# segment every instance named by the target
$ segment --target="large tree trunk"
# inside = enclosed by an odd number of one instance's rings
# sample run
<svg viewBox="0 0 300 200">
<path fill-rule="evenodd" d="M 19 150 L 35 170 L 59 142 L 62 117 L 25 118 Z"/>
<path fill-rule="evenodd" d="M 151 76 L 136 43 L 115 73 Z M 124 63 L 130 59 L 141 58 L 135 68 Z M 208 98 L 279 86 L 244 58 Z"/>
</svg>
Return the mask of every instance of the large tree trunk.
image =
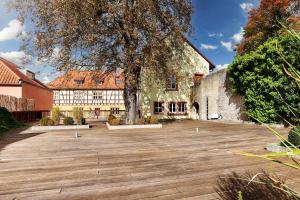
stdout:
<svg viewBox="0 0 300 200">
<path fill-rule="evenodd" d="M 134 124 L 136 120 L 137 101 L 137 97 L 136 93 L 131 90 L 125 86 L 124 93 L 125 100 L 126 116 L 126 123 L 129 124 Z"/>
<path fill-rule="evenodd" d="M 125 81 L 124 96 L 124 100 L 126 112 L 126 123 L 129 124 L 133 124 L 135 123 L 138 116 L 138 101 L 137 97 L 138 87 L 138 79 L 137 79 L 139 72 L 133 73 L 132 71 L 130 72 L 126 71 L 128 72 L 125 72 Z"/>
</svg>

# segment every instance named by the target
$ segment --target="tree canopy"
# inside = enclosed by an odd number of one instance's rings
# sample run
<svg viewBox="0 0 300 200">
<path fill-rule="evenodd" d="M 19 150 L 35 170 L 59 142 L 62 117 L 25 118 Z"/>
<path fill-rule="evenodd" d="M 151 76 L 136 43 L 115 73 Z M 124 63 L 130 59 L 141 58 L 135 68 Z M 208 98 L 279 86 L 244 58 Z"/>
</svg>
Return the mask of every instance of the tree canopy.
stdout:
<svg viewBox="0 0 300 200">
<path fill-rule="evenodd" d="M 192 10 L 192 5 L 190 0 L 112 0 L 25 0 L 15 0 L 9 5 L 17 11 L 22 20 L 30 19 L 34 25 L 34 29 L 29 40 L 24 43 L 27 51 L 34 53 L 39 59 L 44 60 L 52 58 L 52 63 L 57 69 L 66 71 L 72 69 L 113 70 L 118 67 L 124 68 L 125 78 L 125 88 L 124 92 L 126 111 L 131 124 L 135 118 L 137 98 L 138 83 L 142 67 L 150 67 L 160 75 L 164 75 L 167 68 L 167 62 L 175 53 L 180 53 L 184 43 L 182 36 L 190 31 L 191 27 L 190 23 Z"/>
<path fill-rule="evenodd" d="M 300 15 L 299 16 L 300 9 L 300 0 L 261 0 L 259 7 L 250 11 L 249 16 L 248 22 L 244 28 L 244 39 L 237 49 L 238 54 L 241 55 L 249 52 L 256 49 L 257 47 L 261 45 L 267 40 L 272 37 L 278 36 L 282 28 L 282 24 L 288 26 L 299 27 Z"/>
<path fill-rule="evenodd" d="M 261 45 L 255 50 L 241 56 L 237 56 L 229 67 L 228 72 L 230 80 L 233 85 L 233 91 L 244 96 L 245 100 L 245 104 L 247 111 L 253 118 L 265 123 L 298 123 L 298 120 L 295 114 L 296 110 L 300 111 L 300 88 L 297 82 L 286 74 L 285 69 L 287 67 L 287 61 L 292 66 L 299 70 L 300 68 L 300 56 L 299 54 L 300 50 L 299 41 L 289 35 L 285 34 L 274 38 L 271 38 Z"/>
</svg>

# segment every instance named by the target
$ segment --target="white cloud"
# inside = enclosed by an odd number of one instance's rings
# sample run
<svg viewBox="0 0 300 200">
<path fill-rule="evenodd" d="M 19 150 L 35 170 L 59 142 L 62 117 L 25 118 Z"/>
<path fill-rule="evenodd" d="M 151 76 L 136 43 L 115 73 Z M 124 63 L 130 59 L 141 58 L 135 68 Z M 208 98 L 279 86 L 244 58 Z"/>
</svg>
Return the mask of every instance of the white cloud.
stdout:
<svg viewBox="0 0 300 200">
<path fill-rule="evenodd" d="M 21 64 L 25 62 L 23 61 L 31 61 L 32 59 L 33 58 L 29 55 L 25 55 L 27 54 L 23 51 L 13 51 L 9 52 L 0 52 L 0 57 L 4 57 L 3 58 L 8 60 L 18 65 L 23 65 Z"/>
<path fill-rule="evenodd" d="M 221 45 L 227 49 L 227 51 L 233 51 L 233 45 L 231 41 L 227 42 L 223 41 L 221 41 Z"/>
<path fill-rule="evenodd" d="M 5 41 L 16 39 L 19 36 L 25 37 L 26 35 L 25 28 L 26 27 L 22 25 L 21 22 L 15 19 L 14 19 L 10 21 L 7 26 L 3 28 L 0 32 L 0 42 Z"/>
<path fill-rule="evenodd" d="M 219 47 L 212 45 L 204 44 L 202 43 L 200 48 L 203 49 L 209 50 L 213 49 L 217 49 Z"/>
<path fill-rule="evenodd" d="M 244 30 L 241 26 L 240 30 L 241 31 L 237 33 L 232 36 L 232 40 L 233 39 L 235 43 L 240 43 L 242 41 L 244 33 Z"/>
<path fill-rule="evenodd" d="M 253 9 L 254 8 L 254 4 L 250 3 L 244 3 L 240 4 L 240 6 L 243 10 L 246 14 L 247 13 Z"/>
<path fill-rule="evenodd" d="M 216 68 L 220 70 L 221 69 L 227 68 L 229 65 L 230 64 L 218 64 L 220 65 L 216 65 Z"/>
<path fill-rule="evenodd" d="M 209 32 L 208 37 L 220 37 L 218 38 L 223 37 L 223 34 L 221 33 L 210 33 Z"/>
</svg>

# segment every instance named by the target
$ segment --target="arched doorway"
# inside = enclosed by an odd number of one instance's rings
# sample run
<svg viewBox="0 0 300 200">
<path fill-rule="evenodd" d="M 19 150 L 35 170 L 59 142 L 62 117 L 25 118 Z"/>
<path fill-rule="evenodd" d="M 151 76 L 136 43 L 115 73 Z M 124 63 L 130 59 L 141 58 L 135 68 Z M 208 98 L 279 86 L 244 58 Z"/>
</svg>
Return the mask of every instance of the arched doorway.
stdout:
<svg viewBox="0 0 300 200">
<path fill-rule="evenodd" d="M 198 102 L 194 102 L 192 106 L 191 114 L 191 118 L 195 120 L 196 120 L 200 119 L 199 112 L 200 107 Z"/>
</svg>

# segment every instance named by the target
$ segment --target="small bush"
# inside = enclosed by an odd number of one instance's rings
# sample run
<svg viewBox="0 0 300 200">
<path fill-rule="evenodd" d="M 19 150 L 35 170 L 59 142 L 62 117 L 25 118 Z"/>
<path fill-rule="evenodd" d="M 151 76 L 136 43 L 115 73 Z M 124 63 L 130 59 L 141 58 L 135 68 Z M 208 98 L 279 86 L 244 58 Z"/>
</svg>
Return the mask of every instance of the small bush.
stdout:
<svg viewBox="0 0 300 200">
<path fill-rule="evenodd" d="M 146 124 L 147 122 L 145 121 L 148 121 L 144 118 L 140 118 L 137 120 L 137 124 Z"/>
<path fill-rule="evenodd" d="M 108 122 L 109 122 L 114 119 L 115 119 L 117 118 L 113 115 L 111 113 L 108 117 Z"/>
<path fill-rule="evenodd" d="M 83 117 L 83 108 L 81 107 L 73 107 L 73 116 L 75 120 L 76 123 L 79 124 L 80 124 L 80 121 Z"/>
<path fill-rule="evenodd" d="M 153 124 L 157 124 L 158 122 L 158 118 L 155 116 L 148 116 L 146 121 L 148 122 L 146 123 Z"/>
<path fill-rule="evenodd" d="M 40 125 L 43 126 L 53 126 L 55 124 L 53 120 L 48 117 L 43 117 L 40 121 Z"/>
<path fill-rule="evenodd" d="M 53 109 L 52 107 L 51 118 L 53 120 L 54 124 L 58 125 L 60 120 L 60 111 L 59 107 L 54 107 Z"/>
<path fill-rule="evenodd" d="M 74 119 L 71 117 L 66 117 L 66 119 L 65 117 L 63 121 L 64 125 L 73 125 L 74 123 Z"/>
<path fill-rule="evenodd" d="M 299 126 L 292 128 L 289 132 L 288 137 L 288 141 L 294 145 L 295 146 L 300 146 L 300 126 Z"/>
<path fill-rule="evenodd" d="M 112 119 L 109 123 L 111 125 L 121 125 L 122 124 L 122 120 L 119 118 L 114 118 L 116 119 Z"/>
<path fill-rule="evenodd" d="M 80 124 L 83 125 L 87 124 L 86 123 L 86 119 L 85 118 L 81 118 L 80 120 Z"/>
<path fill-rule="evenodd" d="M 3 130 L 15 127 L 19 127 L 20 125 L 20 123 L 19 123 L 15 120 L 11 114 L 6 108 L 2 107 L 0 107 L 0 126 L 2 130 L 3 128 Z"/>
</svg>

